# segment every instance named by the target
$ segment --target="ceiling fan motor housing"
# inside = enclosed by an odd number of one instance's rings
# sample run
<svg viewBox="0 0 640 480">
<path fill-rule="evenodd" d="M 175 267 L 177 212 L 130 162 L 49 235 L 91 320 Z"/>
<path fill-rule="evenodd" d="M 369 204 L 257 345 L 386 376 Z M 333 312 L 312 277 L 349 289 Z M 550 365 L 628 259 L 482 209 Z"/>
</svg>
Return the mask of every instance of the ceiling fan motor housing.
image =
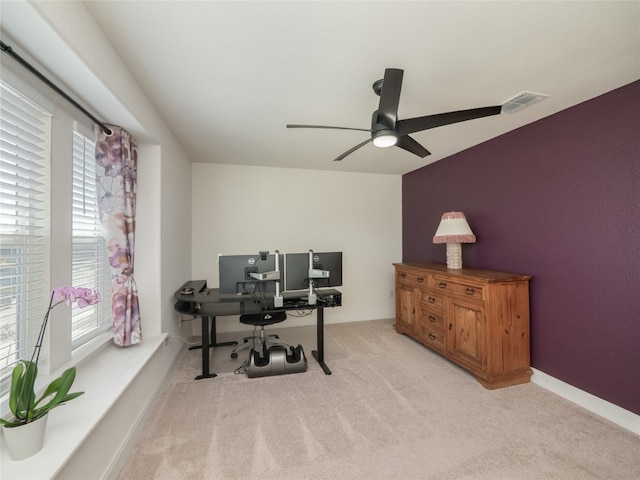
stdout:
<svg viewBox="0 0 640 480">
<path fill-rule="evenodd" d="M 371 137 L 373 144 L 377 147 L 384 148 L 396 145 L 398 138 L 398 133 L 393 126 L 384 124 L 385 118 L 378 115 L 378 109 L 372 113 L 371 128 Z"/>
<path fill-rule="evenodd" d="M 383 79 L 379 79 L 373 83 L 372 88 L 374 92 L 377 96 L 380 96 L 382 90 L 383 84 Z"/>
</svg>

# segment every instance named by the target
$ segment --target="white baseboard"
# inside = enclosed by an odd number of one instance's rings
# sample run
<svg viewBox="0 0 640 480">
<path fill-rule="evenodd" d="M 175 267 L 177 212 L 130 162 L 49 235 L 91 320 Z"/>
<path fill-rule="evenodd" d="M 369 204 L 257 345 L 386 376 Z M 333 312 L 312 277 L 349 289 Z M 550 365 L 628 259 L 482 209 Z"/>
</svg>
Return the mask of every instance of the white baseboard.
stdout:
<svg viewBox="0 0 640 480">
<path fill-rule="evenodd" d="M 637 435 L 640 435 L 640 416 L 593 395 L 555 378 L 541 371 L 532 368 L 533 374 L 531 378 L 532 382 L 606 419 L 628 430 Z"/>
</svg>

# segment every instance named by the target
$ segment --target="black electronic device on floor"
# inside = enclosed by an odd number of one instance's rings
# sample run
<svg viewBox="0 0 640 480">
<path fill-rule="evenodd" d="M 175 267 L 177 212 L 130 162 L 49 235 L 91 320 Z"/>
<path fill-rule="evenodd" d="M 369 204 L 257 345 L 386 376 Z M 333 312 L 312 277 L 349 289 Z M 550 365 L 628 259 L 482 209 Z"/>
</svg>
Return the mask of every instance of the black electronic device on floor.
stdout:
<svg viewBox="0 0 640 480">
<path fill-rule="evenodd" d="M 275 345 L 265 350 L 262 354 L 253 348 L 250 353 L 249 362 L 246 373 L 249 378 L 279 375 L 305 372 L 307 368 L 307 361 L 301 344 L 292 349 L 288 349 L 280 345 Z"/>
</svg>

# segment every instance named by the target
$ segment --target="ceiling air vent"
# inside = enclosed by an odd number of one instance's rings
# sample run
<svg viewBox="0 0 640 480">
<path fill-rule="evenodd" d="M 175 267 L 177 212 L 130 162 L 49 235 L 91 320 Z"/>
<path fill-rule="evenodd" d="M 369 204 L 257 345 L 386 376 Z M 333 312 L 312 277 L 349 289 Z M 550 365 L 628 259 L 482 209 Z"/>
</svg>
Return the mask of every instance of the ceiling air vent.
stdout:
<svg viewBox="0 0 640 480">
<path fill-rule="evenodd" d="M 541 101 L 548 97 L 548 95 L 541 94 L 528 92 L 523 92 L 502 103 L 502 113 L 514 113 L 523 109 L 533 104 Z"/>
</svg>

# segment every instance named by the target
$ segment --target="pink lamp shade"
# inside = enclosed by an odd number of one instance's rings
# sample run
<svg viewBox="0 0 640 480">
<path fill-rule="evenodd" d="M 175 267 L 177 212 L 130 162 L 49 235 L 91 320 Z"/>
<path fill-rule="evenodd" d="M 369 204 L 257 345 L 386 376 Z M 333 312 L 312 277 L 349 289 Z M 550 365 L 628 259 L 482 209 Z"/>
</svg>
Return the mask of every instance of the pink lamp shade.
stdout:
<svg viewBox="0 0 640 480">
<path fill-rule="evenodd" d="M 462 254 L 461 243 L 475 243 L 476 239 L 467 222 L 465 215 L 461 212 L 452 212 L 443 213 L 439 226 L 433 239 L 434 244 L 446 243 L 447 267 L 451 269 L 462 269 Z"/>
<path fill-rule="evenodd" d="M 446 243 L 476 243 L 476 238 L 466 220 L 464 213 L 452 211 L 442 214 L 441 221 L 433 239 L 433 244 Z"/>
</svg>

